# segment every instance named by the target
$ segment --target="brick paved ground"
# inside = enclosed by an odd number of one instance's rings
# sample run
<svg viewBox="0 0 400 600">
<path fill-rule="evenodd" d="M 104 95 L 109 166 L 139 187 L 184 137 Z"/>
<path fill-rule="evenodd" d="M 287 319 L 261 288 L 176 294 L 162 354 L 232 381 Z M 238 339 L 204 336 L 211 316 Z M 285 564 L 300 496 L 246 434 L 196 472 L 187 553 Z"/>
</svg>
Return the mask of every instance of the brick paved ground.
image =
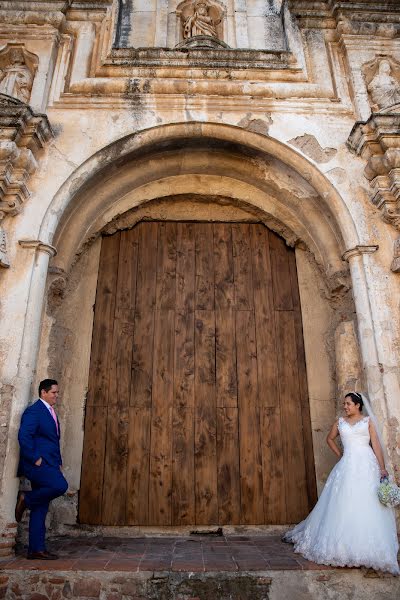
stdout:
<svg viewBox="0 0 400 600">
<path fill-rule="evenodd" d="M 31 561 L 26 559 L 26 550 L 15 557 L 0 561 L 0 570 L 29 570 L 33 569 L 57 571 L 79 570 L 90 571 L 127 571 L 131 572 L 146 571 L 185 571 L 196 572 L 229 571 L 302 570 L 323 570 L 329 568 L 309 561 L 294 553 L 292 545 L 281 542 L 280 537 L 275 535 L 238 536 L 238 535 L 215 537 L 197 535 L 184 537 L 138 537 L 134 538 L 86 537 L 75 538 L 65 537 L 51 540 L 48 545 L 48 549 L 59 554 L 59 559 L 55 561 Z"/>
</svg>

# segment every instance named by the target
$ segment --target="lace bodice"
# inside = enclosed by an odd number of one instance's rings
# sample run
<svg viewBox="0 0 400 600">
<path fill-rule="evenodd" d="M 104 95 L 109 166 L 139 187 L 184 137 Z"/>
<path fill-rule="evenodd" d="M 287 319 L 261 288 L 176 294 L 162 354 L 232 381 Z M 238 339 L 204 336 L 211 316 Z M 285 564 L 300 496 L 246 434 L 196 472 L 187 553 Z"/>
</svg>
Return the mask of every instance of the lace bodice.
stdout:
<svg viewBox="0 0 400 600">
<path fill-rule="evenodd" d="M 357 446 L 364 446 L 368 447 L 370 443 L 369 422 L 369 417 L 367 416 L 353 424 L 348 423 L 343 417 L 339 418 L 338 427 L 343 446 L 345 451 L 347 448 Z"/>
</svg>

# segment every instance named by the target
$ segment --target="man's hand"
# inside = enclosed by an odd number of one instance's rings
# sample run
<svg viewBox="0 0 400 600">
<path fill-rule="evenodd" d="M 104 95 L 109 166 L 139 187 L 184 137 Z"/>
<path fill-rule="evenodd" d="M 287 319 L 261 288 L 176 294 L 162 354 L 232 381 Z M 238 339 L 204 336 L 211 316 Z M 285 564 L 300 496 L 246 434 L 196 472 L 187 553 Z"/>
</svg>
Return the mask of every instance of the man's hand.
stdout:
<svg viewBox="0 0 400 600">
<path fill-rule="evenodd" d="M 40 466 L 42 463 L 42 457 L 40 457 L 35 463 L 36 466 Z"/>
</svg>

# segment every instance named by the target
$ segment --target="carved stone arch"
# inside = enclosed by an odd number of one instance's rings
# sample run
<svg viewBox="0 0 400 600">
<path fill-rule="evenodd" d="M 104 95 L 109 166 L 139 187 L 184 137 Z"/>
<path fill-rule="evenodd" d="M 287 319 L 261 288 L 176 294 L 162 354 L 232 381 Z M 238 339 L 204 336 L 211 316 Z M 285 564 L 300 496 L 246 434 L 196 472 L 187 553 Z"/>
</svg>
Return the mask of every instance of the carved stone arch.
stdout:
<svg viewBox="0 0 400 600">
<path fill-rule="evenodd" d="M 329 278 L 337 276 L 344 268 L 341 256 L 345 249 L 359 243 L 357 231 L 348 209 L 338 193 L 320 171 L 298 152 L 276 140 L 232 126 L 192 122 L 156 127 L 123 138 L 96 154 L 73 173 L 53 199 L 41 226 L 40 236 L 58 247 L 57 266 L 68 272 L 80 247 L 99 233 L 116 215 L 165 195 L 164 190 L 172 185 L 177 195 L 182 187 L 185 194 L 198 193 L 211 195 L 222 194 L 235 204 L 243 202 L 273 219 L 285 222 L 294 235 L 290 239 L 282 232 L 291 246 L 302 239 Z M 288 168 L 301 187 L 316 198 L 298 203 L 289 191 L 283 195 L 265 185 L 264 163 L 269 165 L 269 172 L 275 164 L 278 173 Z M 114 168 L 116 160 L 121 177 L 112 180 L 113 192 L 111 206 L 105 182 L 109 168 Z M 227 164 L 229 153 L 225 153 L 224 160 L 216 161 L 215 154 L 209 155 L 208 148 L 214 153 L 220 148 L 223 153 L 226 145 L 233 149 L 232 162 Z M 161 145 L 168 152 L 162 160 L 150 161 L 144 159 L 156 154 Z M 188 163 L 186 171 L 180 165 L 182 143 L 187 149 Z M 256 153 L 248 167 L 254 171 L 251 178 L 244 157 Z M 98 184 L 103 191 L 97 196 L 92 192 Z M 82 174 L 86 183 L 77 190 L 76 183 L 82 181 Z M 200 141 L 204 148 L 204 162 L 199 149 Z M 86 192 L 91 189 L 91 201 L 87 203 Z M 145 160 L 142 173 L 138 160 Z M 205 173 L 202 164 L 210 164 L 209 169 Z M 157 164 L 157 174 L 153 167 L 148 167 Z M 128 179 L 122 174 L 126 171 Z"/>
</svg>

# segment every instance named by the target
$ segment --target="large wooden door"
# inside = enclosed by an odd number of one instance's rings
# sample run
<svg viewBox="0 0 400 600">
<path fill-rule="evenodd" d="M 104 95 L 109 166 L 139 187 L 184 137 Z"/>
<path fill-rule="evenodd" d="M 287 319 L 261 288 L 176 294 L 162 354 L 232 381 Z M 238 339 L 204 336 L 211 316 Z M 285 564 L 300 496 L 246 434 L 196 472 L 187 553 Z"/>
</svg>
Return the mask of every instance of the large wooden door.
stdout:
<svg viewBox="0 0 400 600">
<path fill-rule="evenodd" d="M 86 414 L 79 515 L 81 523 L 119 525 L 271 524 L 296 522 L 304 518 L 316 500 L 315 479 L 300 308 L 294 251 L 286 246 L 283 240 L 260 224 L 148 222 L 103 239 L 96 299 Z"/>
</svg>

